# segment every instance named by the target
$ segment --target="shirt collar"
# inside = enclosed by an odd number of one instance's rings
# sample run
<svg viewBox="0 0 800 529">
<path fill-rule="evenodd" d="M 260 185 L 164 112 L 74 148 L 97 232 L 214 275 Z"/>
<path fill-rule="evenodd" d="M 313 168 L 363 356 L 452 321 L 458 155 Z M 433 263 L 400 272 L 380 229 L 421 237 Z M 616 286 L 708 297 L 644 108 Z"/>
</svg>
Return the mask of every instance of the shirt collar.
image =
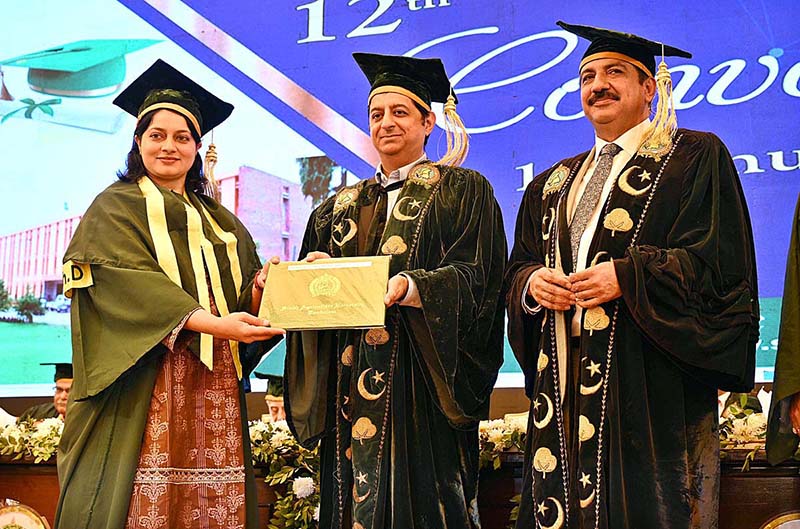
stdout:
<svg viewBox="0 0 800 529">
<path fill-rule="evenodd" d="M 388 175 L 384 175 L 382 167 L 380 163 L 376 169 L 376 180 L 384 187 L 392 183 L 402 181 L 406 179 L 411 169 L 420 162 L 427 159 L 426 153 L 425 155 L 424 151 L 421 157 L 412 162 L 393 171 Z"/>
<path fill-rule="evenodd" d="M 650 125 L 651 121 L 647 118 L 628 130 L 612 142 L 604 141 L 595 135 L 595 144 L 594 159 L 596 162 L 602 149 L 606 145 L 610 143 L 614 143 L 627 153 L 631 157 L 635 156 L 638 149 L 641 144 L 642 138 Z"/>
</svg>

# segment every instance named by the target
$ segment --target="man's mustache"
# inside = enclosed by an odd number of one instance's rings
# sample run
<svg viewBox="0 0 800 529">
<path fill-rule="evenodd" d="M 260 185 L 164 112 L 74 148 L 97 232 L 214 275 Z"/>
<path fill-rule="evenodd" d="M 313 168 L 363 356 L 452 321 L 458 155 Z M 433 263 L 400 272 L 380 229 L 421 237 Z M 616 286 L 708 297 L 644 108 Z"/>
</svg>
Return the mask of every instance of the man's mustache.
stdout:
<svg viewBox="0 0 800 529">
<path fill-rule="evenodd" d="M 607 90 L 603 90 L 594 94 L 589 98 L 588 102 L 589 106 L 595 104 L 598 100 L 605 99 L 619 100 L 619 96 Z"/>
</svg>

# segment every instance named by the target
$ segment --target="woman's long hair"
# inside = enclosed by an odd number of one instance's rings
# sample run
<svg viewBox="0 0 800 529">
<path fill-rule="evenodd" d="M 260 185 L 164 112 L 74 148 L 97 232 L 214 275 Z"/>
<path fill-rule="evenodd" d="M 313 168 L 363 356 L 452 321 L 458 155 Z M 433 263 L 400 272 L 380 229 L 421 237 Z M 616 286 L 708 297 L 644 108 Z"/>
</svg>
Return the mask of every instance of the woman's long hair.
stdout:
<svg viewBox="0 0 800 529">
<path fill-rule="evenodd" d="M 128 154 L 125 169 L 117 172 L 117 176 L 120 181 L 134 183 L 147 173 L 136 139 L 142 137 L 152 121 L 154 114 L 161 109 L 156 109 L 144 115 L 139 121 L 134 132 L 134 138 L 132 147 Z M 202 170 L 202 160 L 198 151 L 193 164 L 187 173 L 185 184 L 186 190 L 201 194 L 207 194 L 208 181 Z M 196 143 L 200 144 L 201 138 L 192 125 L 187 121 L 188 128 Z"/>
</svg>

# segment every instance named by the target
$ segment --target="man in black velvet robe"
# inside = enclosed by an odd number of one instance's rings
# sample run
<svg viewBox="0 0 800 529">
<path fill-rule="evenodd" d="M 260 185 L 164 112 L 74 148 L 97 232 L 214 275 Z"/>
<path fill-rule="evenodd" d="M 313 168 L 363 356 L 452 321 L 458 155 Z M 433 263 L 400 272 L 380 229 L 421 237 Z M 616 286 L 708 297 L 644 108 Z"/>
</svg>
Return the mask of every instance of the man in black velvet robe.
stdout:
<svg viewBox="0 0 800 529">
<path fill-rule="evenodd" d="M 503 358 L 503 305 L 500 292 L 506 261 L 506 242 L 501 214 L 488 181 L 477 172 L 457 166 L 466 153 L 466 135 L 462 126 L 453 127 L 457 132 L 443 164 L 429 162 L 423 146 L 435 123 L 430 101 L 446 102 L 451 88 L 440 60 L 356 54 L 356 59 L 373 86 L 369 99 L 370 132 L 381 162 L 375 177 L 338 191 L 311 214 L 301 251 L 311 259 L 330 256 L 391 255 L 385 328 L 377 329 L 288 333 L 285 378 L 285 405 L 290 428 L 302 444 L 309 447 L 321 440 L 321 528 L 410 529 L 480 528 L 477 506 L 478 465 L 478 421 L 488 416 L 489 397 Z M 460 125 L 453 99 L 445 105 L 445 116 Z"/>
<path fill-rule="evenodd" d="M 592 41 L 579 68 L 582 106 L 596 133 L 594 149 L 563 160 L 534 179 L 526 189 L 517 219 L 515 239 L 507 274 L 510 343 L 526 375 L 526 393 L 532 399 L 526 450 L 526 469 L 517 528 L 689 529 L 717 527 L 719 477 L 717 388 L 746 392 L 752 385 L 759 316 L 753 244 L 747 207 L 732 159 L 720 139 L 709 133 L 674 128 L 666 66 L 658 71 L 659 105 L 652 124 L 647 117 L 657 89 L 654 54 L 662 54 L 662 46 L 631 35 L 559 23 L 562 27 Z M 688 56 L 687 52 L 664 46 L 665 55 Z"/>
<path fill-rule="evenodd" d="M 800 196 L 795 213 L 789 248 L 782 303 L 778 350 L 766 442 L 767 459 L 774 465 L 794 456 L 797 451 L 800 439 L 800 300 L 797 295 L 800 290 Z"/>
</svg>

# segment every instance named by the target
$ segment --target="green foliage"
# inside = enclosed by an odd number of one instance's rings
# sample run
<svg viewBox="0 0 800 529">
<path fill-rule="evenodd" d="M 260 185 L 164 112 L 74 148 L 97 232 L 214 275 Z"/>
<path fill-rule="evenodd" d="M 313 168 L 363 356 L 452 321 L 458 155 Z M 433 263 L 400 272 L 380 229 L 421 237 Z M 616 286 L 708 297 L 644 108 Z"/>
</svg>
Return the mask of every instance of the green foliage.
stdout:
<svg viewBox="0 0 800 529">
<path fill-rule="evenodd" d="M 5 286 L 4 280 L 0 279 L 0 311 L 6 310 L 11 307 L 11 302 L 9 296 L 9 294 Z"/>
<path fill-rule="evenodd" d="M 320 502 L 319 489 L 319 478 L 320 462 L 318 445 L 312 450 L 308 450 L 299 445 L 289 431 L 285 421 L 274 423 L 265 423 L 256 420 L 250 426 L 251 449 L 254 463 L 266 465 L 267 469 L 266 483 L 277 488 L 285 487 L 286 494 L 276 493 L 278 500 L 275 505 L 275 509 L 268 525 L 269 529 L 313 529 L 319 527 L 314 516 Z M 302 482 L 305 487 L 313 483 L 313 492 L 310 487 L 299 496 L 295 486 Z"/>
<path fill-rule="evenodd" d="M 525 419 L 516 418 L 507 420 L 500 419 L 489 421 L 482 421 L 479 430 L 480 449 L 479 458 L 479 469 L 490 467 L 494 470 L 498 470 L 502 465 L 501 456 L 504 452 L 523 451 L 525 446 L 526 424 Z"/>
<path fill-rule="evenodd" d="M 521 494 L 513 496 L 509 501 L 514 505 L 509 515 L 509 522 L 508 529 L 513 529 L 519 516 L 519 511 L 521 499 Z"/>
<path fill-rule="evenodd" d="M 317 207 L 330 193 L 330 185 L 333 169 L 336 165 L 331 159 L 325 156 L 298 158 L 301 185 L 303 194 L 312 198 L 313 202 L 313 207 Z"/>
<path fill-rule="evenodd" d="M 33 315 L 44 315 L 45 310 L 40 300 L 29 291 L 25 295 L 17 299 L 15 303 L 15 309 L 18 314 L 25 319 L 29 323 L 33 323 Z"/>
</svg>

